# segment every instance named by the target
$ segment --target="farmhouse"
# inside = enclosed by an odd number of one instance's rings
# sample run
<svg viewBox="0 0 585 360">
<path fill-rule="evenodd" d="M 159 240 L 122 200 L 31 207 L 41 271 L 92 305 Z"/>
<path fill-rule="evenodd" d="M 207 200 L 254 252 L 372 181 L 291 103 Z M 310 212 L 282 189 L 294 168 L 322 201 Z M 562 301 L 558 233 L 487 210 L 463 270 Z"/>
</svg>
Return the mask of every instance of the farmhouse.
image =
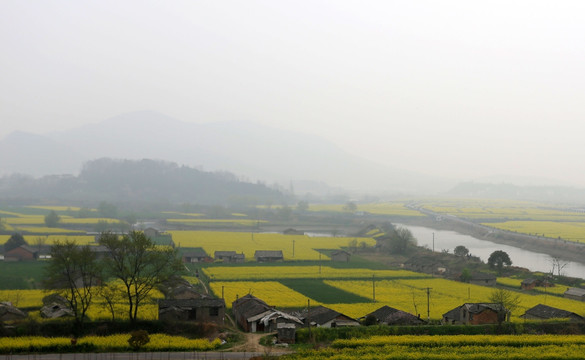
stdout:
<svg viewBox="0 0 585 360">
<path fill-rule="evenodd" d="M 342 250 L 336 250 L 331 253 L 331 261 L 338 262 L 349 262 L 351 255 L 349 252 Z"/>
<path fill-rule="evenodd" d="M 223 299 L 202 298 L 200 299 L 171 299 L 159 300 L 159 319 L 169 321 L 183 321 L 206 322 L 214 323 L 220 325 L 224 325 L 225 307 L 225 303 Z"/>
<path fill-rule="evenodd" d="M 55 302 L 48 305 L 43 306 L 40 311 L 41 318 L 52 318 L 50 319 L 65 317 L 70 317 L 75 316 L 73 312 L 69 307 L 65 305 L 60 303 Z"/>
<path fill-rule="evenodd" d="M 201 248 L 195 248 L 183 253 L 182 258 L 183 262 L 186 263 L 210 262 L 214 260 Z"/>
<path fill-rule="evenodd" d="M 232 304 L 232 309 L 236 322 L 241 326 L 244 331 L 253 332 L 264 330 L 264 326 L 253 319 L 254 319 L 261 315 L 257 320 L 264 316 L 268 315 L 272 310 L 270 306 L 260 299 L 250 294 L 244 296 L 235 300 Z"/>
<path fill-rule="evenodd" d="M 496 324 L 500 322 L 500 314 L 507 314 L 509 317 L 509 312 L 499 304 L 489 303 L 466 303 L 442 315 L 442 324 L 463 324 L 467 325 L 490 324 Z"/>
<path fill-rule="evenodd" d="M 283 255 L 282 250 L 256 250 L 254 256 L 257 262 L 272 262 L 276 261 L 283 260 Z"/>
<path fill-rule="evenodd" d="M 372 317 L 376 320 L 376 324 L 393 325 L 421 325 L 427 323 L 419 317 L 397 309 L 388 306 L 384 306 L 367 315 L 359 319 L 366 319 Z"/>
<path fill-rule="evenodd" d="M 0 302 L 0 322 L 15 320 L 20 320 L 26 318 L 27 314 L 21 310 L 15 307 L 9 302 Z"/>
<path fill-rule="evenodd" d="M 245 256 L 242 252 L 242 254 L 237 254 L 236 251 L 215 251 L 214 256 L 215 261 L 222 261 L 228 263 L 243 263 L 245 260 Z"/>
<path fill-rule="evenodd" d="M 539 304 L 527 310 L 520 318 L 535 320 L 563 319 L 569 319 L 572 321 L 582 321 L 585 319 L 583 317 L 575 313 L 560 309 L 541 304 Z"/>
<path fill-rule="evenodd" d="M 530 278 L 528 279 L 524 279 L 521 283 L 521 289 L 524 290 L 530 290 L 534 289 L 537 285 L 538 281 L 536 279 Z"/>
<path fill-rule="evenodd" d="M 564 297 L 567 298 L 581 301 L 585 301 L 585 289 L 577 288 L 568 288 L 564 293 Z"/>
<path fill-rule="evenodd" d="M 41 257 L 41 252 L 38 247 L 34 246 L 24 245 L 19 246 L 4 253 L 4 261 L 31 261 L 36 260 Z M 46 246 L 43 253 L 46 254 L 47 252 Z"/>
<path fill-rule="evenodd" d="M 360 325 L 358 321 L 334 310 L 328 308 L 323 306 L 319 306 L 310 309 L 304 314 L 303 319 L 305 324 L 310 324 L 310 326 L 324 327 L 329 328 L 335 327 L 358 326 Z"/>
<path fill-rule="evenodd" d="M 497 278 L 496 275 L 478 272 L 474 273 L 469 281 L 472 284 L 484 286 L 495 286 Z"/>
</svg>

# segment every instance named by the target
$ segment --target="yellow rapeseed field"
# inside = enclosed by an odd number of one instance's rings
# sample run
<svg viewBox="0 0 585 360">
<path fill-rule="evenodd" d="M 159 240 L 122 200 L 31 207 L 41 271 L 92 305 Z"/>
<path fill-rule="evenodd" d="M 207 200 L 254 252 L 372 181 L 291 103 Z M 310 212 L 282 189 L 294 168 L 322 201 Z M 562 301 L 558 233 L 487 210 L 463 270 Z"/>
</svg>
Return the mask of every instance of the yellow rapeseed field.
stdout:
<svg viewBox="0 0 585 360">
<path fill-rule="evenodd" d="M 226 302 L 226 306 L 230 309 L 232 303 L 236 298 L 251 294 L 261 299 L 271 306 L 275 306 L 279 308 L 301 308 L 307 305 L 307 297 L 285 286 L 278 282 L 272 281 L 263 281 L 253 282 L 239 281 L 237 282 L 213 282 L 209 285 L 216 297 L 221 297 L 223 287 L 224 298 Z M 313 300 L 311 299 L 311 304 L 318 304 Z"/>
<path fill-rule="evenodd" d="M 553 238 L 558 238 L 569 241 L 578 242 L 585 242 L 585 222 L 568 222 L 546 221 L 505 221 L 507 222 L 493 223 L 484 223 L 484 225 L 503 230 Z"/>
<path fill-rule="evenodd" d="M 214 267 L 204 268 L 203 271 L 211 280 L 242 280 L 285 279 L 297 278 L 320 279 L 335 279 L 362 278 L 371 279 L 373 275 L 378 278 L 430 277 L 430 275 L 404 270 L 382 270 L 360 269 L 351 268 L 346 269 L 334 268 L 327 266 L 312 266 L 256 266 L 234 267 Z"/>
<path fill-rule="evenodd" d="M 416 279 L 384 280 L 376 283 L 376 301 L 380 303 L 377 307 L 387 305 L 414 314 L 421 314 L 422 318 L 426 318 L 427 302 L 427 295 L 426 288 L 430 289 L 429 305 L 431 319 L 440 320 L 443 314 L 456 307 L 468 302 L 489 302 L 489 298 L 494 289 L 489 287 L 468 284 L 444 279 L 435 278 L 431 279 Z M 520 300 L 519 307 L 512 315 L 512 321 L 519 321 L 518 316 L 522 315 L 526 310 L 540 304 L 544 304 L 574 312 L 580 315 L 585 315 L 585 309 L 582 302 L 551 295 L 543 294 L 532 295 L 519 292 Z M 372 298 L 372 281 L 338 281 L 326 280 L 327 284 L 364 297 Z M 348 315 L 365 315 L 361 311 L 357 312 L 350 308 L 356 304 L 351 304 L 344 307 Z"/>
<path fill-rule="evenodd" d="M 277 233 L 261 233 L 206 231 L 168 231 L 172 234 L 174 242 L 181 247 L 201 247 L 211 256 L 217 251 L 234 251 L 245 254 L 247 260 L 253 260 L 254 254 L 256 250 L 282 250 L 285 260 L 319 260 L 319 253 L 313 249 L 339 249 L 347 246 L 349 242 L 354 238 L 338 237 L 311 237 L 303 235 L 285 235 Z M 375 244 L 375 240 L 368 238 L 355 238 L 358 242 L 364 242 L 371 246 Z M 326 255 L 320 255 L 323 260 L 328 259 Z M 293 245 L 294 247 L 294 257 L 293 254 Z"/>
</svg>

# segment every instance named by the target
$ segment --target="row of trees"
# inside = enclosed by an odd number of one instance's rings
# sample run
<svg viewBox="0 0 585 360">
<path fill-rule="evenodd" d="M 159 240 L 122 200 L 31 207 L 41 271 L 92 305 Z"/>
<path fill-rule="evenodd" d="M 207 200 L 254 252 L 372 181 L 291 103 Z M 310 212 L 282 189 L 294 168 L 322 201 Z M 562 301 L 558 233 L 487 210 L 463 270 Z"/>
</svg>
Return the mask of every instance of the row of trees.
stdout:
<svg viewBox="0 0 585 360">
<path fill-rule="evenodd" d="M 114 299 L 122 298 L 127 305 L 128 316 L 131 322 L 136 322 L 140 307 L 148 298 L 153 289 L 184 271 L 184 267 L 178 257 L 175 249 L 157 246 L 142 232 L 134 232 L 121 236 L 110 233 L 102 233 L 99 242 L 107 252 L 100 255 L 96 248 L 88 245 L 80 246 L 73 241 L 56 242 L 51 249 L 51 258 L 47 267 L 43 284 L 46 289 L 54 290 L 66 299 L 74 315 L 77 329 L 81 331 L 88 310 L 99 294 L 104 296 L 113 313 Z"/>
</svg>

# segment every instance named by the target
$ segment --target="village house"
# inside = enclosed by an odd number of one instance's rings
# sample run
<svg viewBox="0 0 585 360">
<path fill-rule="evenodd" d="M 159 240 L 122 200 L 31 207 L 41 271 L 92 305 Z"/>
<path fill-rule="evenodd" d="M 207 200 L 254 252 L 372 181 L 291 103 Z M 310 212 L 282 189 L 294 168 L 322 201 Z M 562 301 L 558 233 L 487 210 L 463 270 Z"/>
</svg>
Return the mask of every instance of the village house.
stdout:
<svg viewBox="0 0 585 360">
<path fill-rule="evenodd" d="M 303 326 L 303 321 L 296 316 L 277 310 L 270 306 L 260 299 L 250 294 L 249 294 L 235 300 L 232 304 L 232 309 L 236 321 L 244 331 L 251 332 L 267 332 L 278 331 L 279 327 L 284 329 L 293 326 L 295 329 Z M 289 332 L 288 330 L 283 330 L 285 338 Z"/>
<path fill-rule="evenodd" d="M 204 323 L 214 323 L 218 325 L 224 325 L 225 307 L 225 301 L 222 299 L 208 298 L 203 298 L 199 299 L 169 299 L 159 300 L 159 320 L 170 321 L 190 321 Z"/>
<path fill-rule="evenodd" d="M 572 321 L 584 321 L 583 317 L 575 313 L 541 304 L 539 304 L 529 309 L 522 315 L 519 317 L 528 320 L 539 320 L 562 319 L 568 319 Z"/>
<path fill-rule="evenodd" d="M 47 318 L 51 319 L 65 317 L 73 317 L 74 315 L 73 311 L 69 307 L 65 305 L 60 303 L 55 302 L 44 306 L 40 309 L 40 314 L 42 318 Z"/>
<path fill-rule="evenodd" d="M 37 260 L 40 256 L 40 252 L 38 248 L 39 247 L 26 245 L 22 245 L 7 251 L 4 254 L 4 261 L 32 261 Z"/>
<path fill-rule="evenodd" d="M 282 250 L 256 250 L 254 256 L 257 262 L 273 262 L 281 260 L 283 260 L 283 255 Z"/>
<path fill-rule="evenodd" d="M 245 256 L 243 253 L 241 254 L 236 253 L 236 251 L 215 251 L 214 256 L 214 260 L 217 261 L 222 261 L 228 263 L 244 263 L 245 261 Z"/>
<path fill-rule="evenodd" d="M 260 315 L 267 315 L 273 308 L 260 299 L 250 294 L 244 296 L 235 300 L 232 304 L 232 311 L 236 321 L 244 331 L 251 332 L 264 331 L 263 324 L 259 324 L 251 319 Z"/>
<path fill-rule="evenodd" d="M 323 306 L 319 306 L 310 309 L 303 313 L 302 319 L 306 325 L 329 328 L 336 327 L 356 326 L 360 326 L 360 323 L 356 320 L 348 316 Z"/>
<path fill-rule="evenodd" d="M 349 252 L 342 250 L 336 250 L 331 253 L 331 261 L 336 262 L 349 262 L 350 260 L 351 255 Z"/>
<path fill-rule="evenodd" d="M 371 313 L 366 315 L 358 320 L 363 320 L 367 319 L 371 317 L 375 319 L 376 324 L 391 325 L 421 325 L 427 323 L 419 317 L 408 313 L 385 305 Z"/>
<path fill-rule="evenodd" d="M 524 290 L 530 290 L 534 289 L 537 285 L 538 281 L 536 279 L 530 278 L 528 279 L 524 279 L 521 283 L 521 289 Z"/>
<path fill-rule="evenodd" d="M 185 263 L 212 262 L 214 260 L 201 248 L 195 248 L 183 253 L 182 256 L 182 261 Z"/>
<path fill-rule="evenodd" d="M 486 273 L 476 272 L 478 273 L 473 273 L 469 281 L 469 283 L 477 285 L 486 286 L 494 287 L 496 284 L 497 277 L 495 275 Z"/>
<path fill-rule="evenodd" d="M 489 303 L 466 303 L 451 310 L 442 316 L 442 324 L 463 324 L 468 325 L 491 324 L 496 324 L 500 322 L 502 314 L 509 316 L 509 312 L 499 304 Z"/>
<path fill-rule="evenodd" d="M 577 288 L 568 288 L 564 293 L 564 297 L 567 298 L 581 301 L 585 301 L 585 289 Z"/>
<path fill-rule="evenodd" d="M 0 302 L 0 322 L 26 319 L 27 315 L 28 314 L 14 306 L 9 302 Z"/>
</svg>

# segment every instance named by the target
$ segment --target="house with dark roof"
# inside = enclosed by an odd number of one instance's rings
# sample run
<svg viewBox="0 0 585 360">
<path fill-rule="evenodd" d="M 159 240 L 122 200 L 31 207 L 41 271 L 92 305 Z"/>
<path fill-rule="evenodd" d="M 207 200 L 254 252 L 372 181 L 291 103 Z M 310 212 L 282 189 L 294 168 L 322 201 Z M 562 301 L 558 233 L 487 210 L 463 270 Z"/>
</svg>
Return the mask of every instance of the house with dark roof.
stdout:
<svg viewBox="0 0 585 360">
<path fill-rule="evenodd" d="M 184 252 L 182 255 L 182 259 L 184 263 L 190 263 L 207 262 L 211 262 L 214 260 L 201 248 L 194 248 Z"/>
<path fill-rule="evenodd" d="M 529 309 L 519 318 L 534 320 L 566 319 L 573 321 L 584 321 L 583 317 L 573 312 L 556 308 L 541 304 L 539 304 Z"/>
<path fill-rule="evenodd" d="M 496 285 L 496 282 L 497 278 L 495 275 L 486 273 L 476 272 L 477 273 L 473 273 L 469 281 L 469 283 L 477 285 L 486 286 L 490 286 L 492 287 Z"/>
<path fill-rule="evenodd" d="M 408 313 L 385 305 L 371 313 L 366 315 L 359 319 L 365 319 L 369 317 L 375 318 L 377 324 L 392 325 L 421 325 L 427 323 L 419 317 Z"/>
<path fill-rule="evenodd" d="M 272 262 L 276 261 L 283 260 L 283 255 L 282 250 L 256 250 L 254 256 L 257 262 Z"/>
<path fill-rule="evenodd" d="M 215 251 L 214 256 L 214 260 L 217 261 L 222 261 L 228 263 L 243 263 L 245 260 L 245 256 L 243 253 L 241 254 L 236 253 L 236 251 Z"/>
<path fill-rule="evenodd" d="M 250 294 L 248 294 L 240 298 L 237 298 L 232 304 L 232 311 L 236 321 L 241 327 L 245 331 L 251 332 L 264 331 L 264 326 L 261 322 L 260 324 L 255 320 L 259 320 L 263 316 L 268 315 L 272 310 L 272 308 L 262 300 Z"/>
<path fill-rule="evenodd" d="M 442 315 L 442 324 L 463 324 L 467 325 L 490 324 L 497 324 L 504 320 L 502 317 L 509 316 L 509 311 L 501 306 L 500 304 L 490 303 L 466 303 L 453 309 Z"/>
<path fill-rule="evenodd" d="M 342 250 L 337 250 L 332 252 L 330 256 L 331 260 L 331 261 L 338 262 L 349 262 L 350 260 L 351 255 L 349 252 Z"/>
<path fill-rule="evenodd" d="M 29 261 L 36 260 L 38 256 L 38 251 L 30 246 L 26 245 L 22 245 L 7 251 L 4 254 L 4 261 Z"/>
<path fill-rule="evenodd" d="M 567 298 L 581 301 L 585 301 L 585 289 L 577 288 L 572 287 L 574 288 L 568 288 L 564 293 L 564 297 Z"/>
<path fill-rule="evenodd" d="M 303 322 L 297 316 L 277 310 L 267 304 L 262 300 L 250 294 L 244 296 L 235 300 L 232 304 L 232 311 L 237 322 L 244 331 L 253 332 L 259 332 L 264 331 L 268 332 L 275 331 L 283 327 L 290 328 L 292 325 L 295 329 L 303 326 Z"/>
<path fill-rule="evenodd" d="M 49 318 L 51 319 L 65 317 L 73 317 L 74 315 L 73 311 L 66 305 L 56 302 L 43 306 L 40 310 L 40 314 L 42 318 Z"/>
<path fill-rule="evenodd" d="M 19 309 L 14 306 L 9 302 L 0 302 L 0 322 L 25 319 L 27 317 L 27 313 Z"/>
<path fill-rule="evenodd" d="M 524 279 L 521 283 L 521 289 L 524 290 L 530 290 L 534 289 L 537 285 L 538 284 L 538 280 L 537 279 L 529 278 L 528 279 Z"/>
<path fill-rule="evenodd" d="M 322 306 L 316 306 L 318 307 L 311 308 L 304 312 L 302 319 L 306 325 L 329 328 L 334 327 L 359 326 L 361 325 L 357 320 L 336 311 L 332 309 Z"/>
<path fill-rule="evenodd" d="M 199 299 L 169 299 L 159 300 L 158 304 L 159 310 L 159 319 L 167 321 L 186 321 L 214 323 L 220 325 L 224 325 L 225 307 L 225 302 L 223 299 L 209 298 L 201 298 Z"/>
</svg>

